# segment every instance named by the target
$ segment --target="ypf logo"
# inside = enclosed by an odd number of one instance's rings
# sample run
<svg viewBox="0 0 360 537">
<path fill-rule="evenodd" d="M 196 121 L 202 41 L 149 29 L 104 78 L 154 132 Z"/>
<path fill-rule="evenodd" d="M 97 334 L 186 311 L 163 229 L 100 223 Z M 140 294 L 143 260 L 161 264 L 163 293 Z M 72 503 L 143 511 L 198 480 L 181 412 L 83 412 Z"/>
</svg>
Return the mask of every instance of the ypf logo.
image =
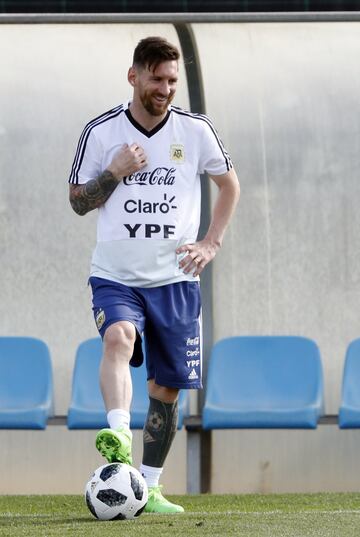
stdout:
<svg viewBox="0 0 360 537">
<path fill-rule="evenodd" d="M 180 144 L 172 144 L 170 147 L 170 159 L 175 162 L 179 164 L 184 163 L 185 161 L 185 153 L 184 146 Z"/>
</svg>

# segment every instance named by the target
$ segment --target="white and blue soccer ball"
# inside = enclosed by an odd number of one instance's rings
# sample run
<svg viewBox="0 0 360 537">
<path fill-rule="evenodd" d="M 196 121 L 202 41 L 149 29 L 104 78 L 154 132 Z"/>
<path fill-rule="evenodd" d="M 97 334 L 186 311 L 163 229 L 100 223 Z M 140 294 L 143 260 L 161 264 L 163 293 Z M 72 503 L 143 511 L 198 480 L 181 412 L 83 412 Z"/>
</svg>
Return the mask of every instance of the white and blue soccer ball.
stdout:
<svg viewBox="0 0 360 537">
<path fill-rule="evenodd" d="M 85 494 L 86 503 L 91 513 L 97 518 L 101 520 L 124 520 L 138 518 L 144 509 L 148 499 L 148 489 L 145 481 L 139 471 L 131 466 L 120 462 L 116 462 L 101 466 L 95 470 L 92 476 L 86 485 Z"/>
</svg>

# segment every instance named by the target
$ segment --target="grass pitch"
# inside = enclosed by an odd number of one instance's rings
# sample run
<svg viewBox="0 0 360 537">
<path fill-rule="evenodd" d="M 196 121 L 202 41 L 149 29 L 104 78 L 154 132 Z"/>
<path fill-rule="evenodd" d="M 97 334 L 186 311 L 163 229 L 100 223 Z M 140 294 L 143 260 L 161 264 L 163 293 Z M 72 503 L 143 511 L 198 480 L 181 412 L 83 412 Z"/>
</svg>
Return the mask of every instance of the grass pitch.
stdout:
<svg viewBox="0 0 360 537">
<path fill-rule="evenodd" d="M 82 496 L 0 496 L 0 537 L 62 537 L 66 536 L 87 537 L 151 537 L 175 537 L 179 536 L 216 537 L 232 536 L 245 537 L 360 537 L 360 494 L 287 494 L 285 495 L 220 495 L 174 496 L 168 498 L 181 504 L 187 509 L 185 513 L 174 516 L 142 514 L 136 521 L 123 521 L 103 522 L 95 520 L 88 510 Z"/>
</svg>

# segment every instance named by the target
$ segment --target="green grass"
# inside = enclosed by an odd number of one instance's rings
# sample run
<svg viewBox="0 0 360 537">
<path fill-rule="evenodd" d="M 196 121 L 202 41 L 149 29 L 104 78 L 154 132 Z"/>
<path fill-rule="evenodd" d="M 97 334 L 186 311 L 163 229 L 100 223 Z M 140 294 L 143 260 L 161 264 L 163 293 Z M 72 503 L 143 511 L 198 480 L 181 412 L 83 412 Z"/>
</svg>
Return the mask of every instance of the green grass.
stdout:
<svg viewBox="0 0 360 537">
<path fill-rule="evenodd" d="M 139 537 L 175 537 L 179 536 L 220 537 L 228 536 L 247 537 L 360 537 L 360 494 L 287 494 L 285 495 L 222 495 L 174 496 L 168 497 L 182 504 L 186 510 L 185 514 L 173 516 L 143 514 L 137 521 L 126 521 L 102 522 L 95 520 L 87 509 L 81 496 L 0 496 L 0 537 L 55 537 L 59 536 L 94 537 Z"/>
</svg>

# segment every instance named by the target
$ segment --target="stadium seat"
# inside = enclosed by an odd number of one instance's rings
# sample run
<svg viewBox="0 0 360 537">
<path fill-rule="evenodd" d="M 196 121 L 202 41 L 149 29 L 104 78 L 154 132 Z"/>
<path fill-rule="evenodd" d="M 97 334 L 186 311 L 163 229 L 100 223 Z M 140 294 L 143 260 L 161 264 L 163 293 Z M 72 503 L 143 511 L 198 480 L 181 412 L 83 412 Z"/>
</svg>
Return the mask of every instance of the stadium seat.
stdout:
<svg viewBox="0 0 360 537">
<path fill-rule="evenodd" d="M 29 337 L 0 337 L 0 429 L 46 429 L 48 418 L 53 415 L 53 390 L 52 367 L 50 355 L 47 345 L 41 340 Z"/>
<path fill-rule="evenodd" d="M 339 428 L 360 428 L 360 339 L 356 339 L 349 344 L 346 352 L 343 375 L 341 404 L 339 411 Z"/>
<path fill-rule="evenodd" d="M 319 419 L 323 412 L 323 378 L 320 352 L 315 342 L 306 338 L 291 336 L 243 336 L 223 339 L 214 345 L 209 363 L 206 394 L 202 421 L 204 429 L 247 428 L 316 428 Z"/>
<path fill-rule="evenodd" d="M 81 343 L 77 351 L 73 376 L 72 391 L 72 400 L 69 408 L 67 421 L 69 429 L 95 429 L 107 427 L 106 413 L 99 385 L 99 369 L 102 353 L 102 338 L 92 338 Z M 133 398 L 131 408 L 131 429 L 142 429 L 146 418 L 149 403 L 147 389 L 146 366 L 137 367 L 130 367 L 133 384 Z M 186 390 L 181 390 L 179 398 L 179 411 L 178 430 L 182 427 L 184 418 L 188 413 L 188 395 Z"/>
</svg>

